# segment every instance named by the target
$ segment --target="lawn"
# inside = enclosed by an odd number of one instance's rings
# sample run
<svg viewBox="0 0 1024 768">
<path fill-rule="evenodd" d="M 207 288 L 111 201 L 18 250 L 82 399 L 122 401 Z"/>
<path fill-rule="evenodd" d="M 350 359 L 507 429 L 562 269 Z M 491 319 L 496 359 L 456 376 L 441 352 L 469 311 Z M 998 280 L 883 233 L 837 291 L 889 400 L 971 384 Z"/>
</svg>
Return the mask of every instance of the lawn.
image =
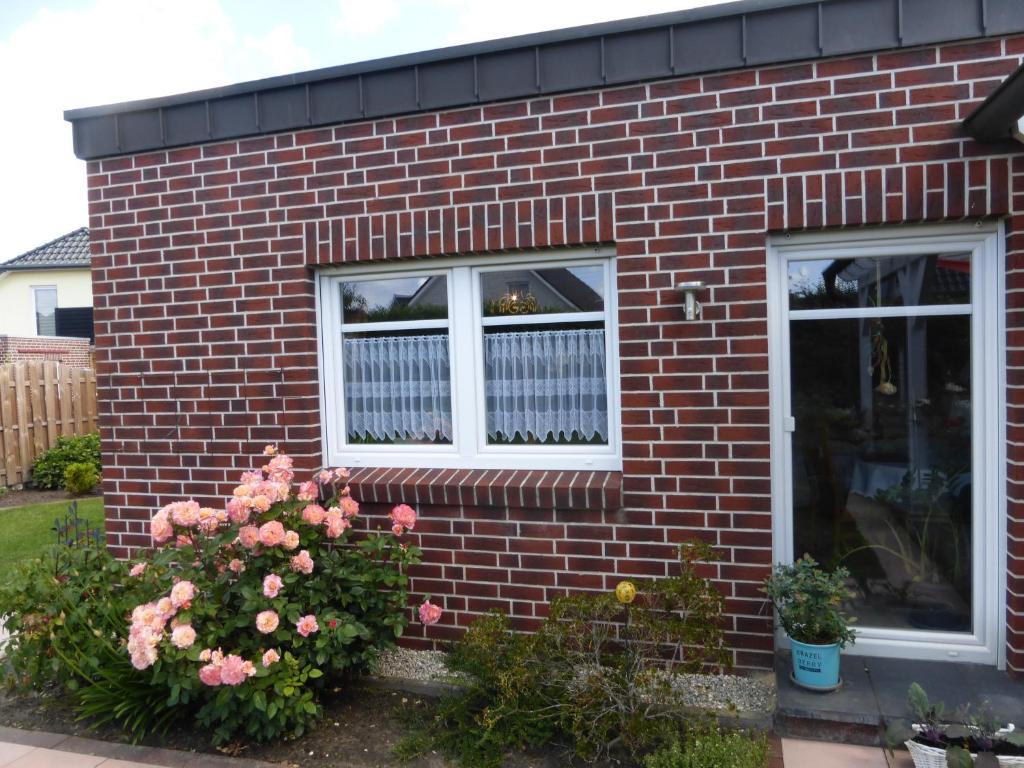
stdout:
<svg viewBox="0 0 1024 768">
<path fill-rule="evenodd" d="M 70 501 L 55 502 L 0 509 L 0 579 L 4 578 L 17 563 L 40 555 L 57 542 L 53 529 L 55 518 L 63 519 Z M 78 500 L 79 516 L 88 520 L 90 525 L 102 528 L 103 509 L 101 497 Z"/>
</svg>

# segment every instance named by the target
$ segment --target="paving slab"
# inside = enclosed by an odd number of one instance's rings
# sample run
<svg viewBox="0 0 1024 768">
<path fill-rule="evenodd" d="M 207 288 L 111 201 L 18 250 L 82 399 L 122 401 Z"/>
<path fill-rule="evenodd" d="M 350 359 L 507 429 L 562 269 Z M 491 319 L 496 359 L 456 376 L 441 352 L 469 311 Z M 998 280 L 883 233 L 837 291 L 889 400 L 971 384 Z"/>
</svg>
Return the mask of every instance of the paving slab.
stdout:
<svg viewBox="0 0 1024 768">
<path fill-rule="evenodd" d="M 1024 726 L 1024 681 L 1012 679 L 1007 674 L 992 667 L 973 664 L 901 659 L 888 659 L 843 655 L 841 662 L 842 687 L 833 693 L 819 693 L 799 688 L 789 679 L 790 661 L 788 654 L 776 655 L 776 674 L 778 705 L 775 717 L 776 730 L 786 736 L 879 745 L 886 724 L 897 719 L 908 719 L 907 692 L 912 683 L 917 682 L 925 689 L 931 699 L 944 701 L 949 712 L 969 703 L 976 712 L 984 702 L 998 721 Z"/>
<path fill-rule="evenodd" d="M 0 768 L 280 768 L 279 764 L 212 754 L 181 751 L 111 742 L 37 731 L 0 727 Z"/>
<path fill-rule="evenodd" d="M 809 740 L 782 738 L 782 751 L 785 768 L 913 768 L 912 760 L 907 753 L 898 753 L 894 756 L 889 755 L 879 747 L 829 743 Z"/>
</svg>

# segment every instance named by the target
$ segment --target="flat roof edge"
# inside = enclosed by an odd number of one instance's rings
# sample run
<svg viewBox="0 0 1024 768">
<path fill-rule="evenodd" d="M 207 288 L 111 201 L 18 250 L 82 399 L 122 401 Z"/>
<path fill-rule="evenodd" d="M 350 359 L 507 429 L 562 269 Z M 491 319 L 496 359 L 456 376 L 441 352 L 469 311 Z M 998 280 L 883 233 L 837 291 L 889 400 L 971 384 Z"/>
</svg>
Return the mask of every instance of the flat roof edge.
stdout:
<svg viewBox="0 0 1024 768">
<path fill-rule="evenodd" d="M 1024 32 L 1024 3 L 1019 0 L 742 0 L 732 3 L 507 38 L 344 65 L 164 97 L 65 111 L 65 119 L 72 123 L 75 152 L 80 159 L 94 159 L 346 123 L 678 77 Z"/>
<path fill-rule="evenodd" d="M 66 121 L 77 119 L 243 94 L 386 70 L 570 41 L 590 37 L 668 26 L 765 10 L 808 4 L 809 0 L 737 0 L 729 3 L 545 31 L 421 51 L 260 79 L 183 93 L 124 102 L 68 109 L 63 114 Z"/>
</svg>

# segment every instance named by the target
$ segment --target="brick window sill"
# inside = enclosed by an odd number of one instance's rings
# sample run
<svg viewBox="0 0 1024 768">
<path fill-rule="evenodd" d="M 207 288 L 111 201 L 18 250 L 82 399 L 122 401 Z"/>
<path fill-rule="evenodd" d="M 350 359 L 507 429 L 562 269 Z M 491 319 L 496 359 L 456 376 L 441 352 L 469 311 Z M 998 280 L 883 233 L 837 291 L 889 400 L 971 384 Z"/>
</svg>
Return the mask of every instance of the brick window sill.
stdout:
<svg viewBox="0 0 1024 768">
<path fill-rule="evenodd" d="M 407 503 L 411 505 L 454 505 L 535 509 L 565 509 L 616 510 L 622 506 L 622 473 L 603 471 L 424 469 L 362 467 L 353 470 L 349 482 L 354 497 L 360 501 L 378 503 Z"/>
</svg>

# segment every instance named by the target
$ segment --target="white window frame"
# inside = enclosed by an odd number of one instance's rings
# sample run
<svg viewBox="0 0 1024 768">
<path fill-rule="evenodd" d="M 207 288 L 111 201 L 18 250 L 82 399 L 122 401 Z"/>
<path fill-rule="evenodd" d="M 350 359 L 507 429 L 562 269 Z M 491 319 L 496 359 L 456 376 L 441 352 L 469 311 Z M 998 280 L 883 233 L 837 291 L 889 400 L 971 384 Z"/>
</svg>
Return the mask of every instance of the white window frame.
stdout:
<svg viewBox="0 0 1024 768">
<path fill-rule="evenodd" d="M 326 268 L 316 273 L 316 294 L 323 457 L 326 465 L 356 467 L 510 469 L 620 471 L 622 466 L 620 391 L 614 249 L 605 248 L 582 248 L 552 252 L 492 254 L 475 258 L 439 258 L 422 264 L 397 262 Z M 481 275 L 485 272 L 527 268 L 577 267 L 600 264 L 604 269 L 604 308 L 601 312 L 546 315 L 553 322 L 575 322 L 599 320 L 604 321 L 608 415 L 608 445 L 489 445 L 486 436 L 483 340 L 485 325 L 513 325 L 527 322 L 518 317 L 484 318 L 480 290 Z M 433 276 L 447 274 L 448 320 L 433 321 L 436 327 L 449 329 L 453 443 L 445 445 L 352 445 L 347 443 L 345 423 L 340 283 L 356 280 Z M 374 330 L 374 324 L 360 323 L 359 332 Z"/>
<path fill-rule="evenodd" d="M 1005 611 L 1007 539 L 1005 425 L 1005 255 L 1002 223 L 904 226 L 897 229 L 860 230 L 775 236 L 769 240 L 767 271 L 769 366 L 771 397 L 770 422 L 772 445 L 771 473 L 774 562 L 791 563 L 794 558 L 792 538 L 792 426 L 789 336 L 789 318 L 822 319 L 833 317 L 969 314 L 972 319 L 972 430 L 973 516 L 975 526 L 972 552 L 973 630 L 970 634 L 854 626 L 858 640 L 844 652 L 859 655 L 969 662 L 1005 666 Z M 788 261 L 877 256 L 924 255 L 955 251 L 971 254 L 971 304 L 849 309 L 789 310 Z M 788 640 L 779 629 L 777 645 L 788 646 Z"/>
<path fill-rule="evenodd" d="M 53 291 L 54 295 L 54 330 L 53 337 L 57 337 L 56 326 L 56 310 L 59 306 L 59 297 L 58 286 L 54 284 L 52 285 L 32 285 L 34 321 L 35 335 L 41 338 L 50 338 L 50 335 L 45 335 L 40 332 L 39 323 L 38 297 L 40 291 Z"/>
</svg>

